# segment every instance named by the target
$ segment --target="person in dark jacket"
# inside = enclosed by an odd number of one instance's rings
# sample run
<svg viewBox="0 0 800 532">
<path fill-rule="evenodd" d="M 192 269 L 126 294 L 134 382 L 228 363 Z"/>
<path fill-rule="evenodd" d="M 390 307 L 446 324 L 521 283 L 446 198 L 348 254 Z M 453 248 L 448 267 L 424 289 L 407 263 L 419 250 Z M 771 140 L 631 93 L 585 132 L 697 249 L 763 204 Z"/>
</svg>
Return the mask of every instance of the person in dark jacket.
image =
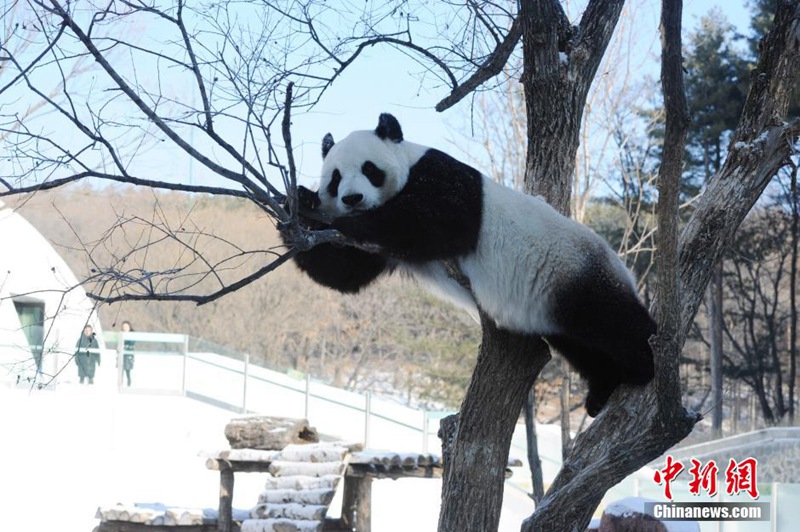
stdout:
<svg viewBox="0 0 800 532">
<path fill-rule="evenodd" d="M 92 326 L 86 325 L 81 336 L 76 345 L 76 350 L 74 358 L 78 368 L 78 372 L 80 383 L 84 385 L 84 381 L 88 379 L 88 384 L 93 384 L 96 366 L 100 365 L 100 360 L 99 345 L 94 332 Z"/>
<path fill-rule="evenodd" d="M 134 366 L 134 353 L 135 343 L 133 340 L 123 339 L 123 368 L 127 381 L 127 386 L 131 387 L 131 371 Z M 129 321 L 122 321 L 121 328 L 122 333 L 132 332 L 134 331 Z"/>
</svg>

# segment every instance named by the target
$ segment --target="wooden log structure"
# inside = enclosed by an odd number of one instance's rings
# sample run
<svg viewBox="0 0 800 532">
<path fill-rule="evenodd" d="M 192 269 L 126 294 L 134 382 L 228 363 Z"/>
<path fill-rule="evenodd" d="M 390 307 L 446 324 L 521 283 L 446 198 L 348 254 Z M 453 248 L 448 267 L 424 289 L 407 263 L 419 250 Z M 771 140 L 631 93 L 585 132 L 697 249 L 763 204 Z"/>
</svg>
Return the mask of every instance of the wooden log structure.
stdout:
<svg viewBox="0 0 800 532">
<path fill-rule="evenodd" d="M 219 532 L 226 532 L 235 525 L 230 518 L 234 472 L 255 472 L 270 473 L 257 505 L 251 510 L 248 518 L 239 523 L 241 532 L 262 532 L 275 530 L 298 532 L 316 532 L 329 528 L 325 518 L 328 507 L 335 493 L 336 486 L 344 473 L 351 446 L 341 443 L 324 442 L 309 444 L 292 444 L 277 452 L 273 451 L 245 449 L 235 449 L 218 452 L 207 457 L 206 467 L 220 472 L 220 483 Z M 331 529 L 336 530 L 340 528 L 338 519 Z"/>
<path fill-rule="evenodd" d="M 232 532 L 232 525 L 233 521 L 232 510 L 232 505 L 234 485 L 234 470 L 231 468 L 220 469 L 219 515 L 218 513 L 218 532 Z"/>
<path fill-rule="evenodd" d="M 345 480 L 341 516 L 341 523 L 344 528 L 348 530 L 355 530 L 359 532 L 371 532 L 371 499 L 372 477 L 366 476 L 346 478 Z"/>
<path fill-rule="evenodd" d="M 225 427 L 225 435 L 232 449 L 282 450 L 291 444 L 314 443 L 319 442 L 319 437 L 315 428 L 309 426 L 308 420 L 266 416 L 252 416 L 232 419 Z"/>
<path fill-rule="evenodd" d="M 345 531 L 371 532 L 371 492 L 373 479 L 425 478 L 442 478 L 442 464 L 439 455 L 424 453 L 403 453 L 356 451 L 351 453 L 344 472 L 344 488 L 341 519 L 325 519 L 322 530 L 332 532 Z M 270 497 L 280 500 L 285 497 L 287 489 L 298 490 L 293 496 L 295 501 L 307 500 L 310 505 L 313 497 L 318 497 L 333 475 L 324 462 L 317 462 L 319 477 L 304 477 L 294 473 L 312 473 L 314 461 L 326 456 L 326 451 L 315 450 L 310 446 L 311 451 L 304 456 L 293 454 L 305 446 L 294 446 L 285 453 L 254 452 L 246 449 L 221 451 L 207 458 L 206 466 L 210 469 L 222 471 L 247 472 L 292 473 L 287 476 L 274 476 L 269 478 L 266 485 L 271 494 L 264 493 L 259 498 L 260 504 Z M 505 478 L 510 478 L 512 474 L 510 467 L 519 467 L 523 463 L 518 459 L 509 459 Z M 301 497 L 298 493 L 307 494 Z"/>
<path fill-rule="evenodd" d="M 424 453 L 361 452 L 357 445 L 349 444 L 338 452 L 323 444 L 286 447 L 285 452 L 249 449 L 229 449 L 207 455 L 206 468 L 220 472 L 219 508 L 216 512 L 154 505 L 116 506 L 97 510 L 101 522 L 94 532 L 240 532 L 274 530 L 321 530 L 325 532 L 371 532 L 371 483 L 376 479 L 422 478 L 442 478 L 442 464 L 439 455 Z M 231 506 L 234 487 L 234 474 L 239 472 L 271 473 L 256 506 L 250 511 L 234 511 Z M 332 500 L 336 483 L 341 476 L 345 477 L 341 519 L 324 518 L 324 511 Z M 304 528 L 298 514 L 291 505 L 310 508 L 301 510 L 319 523 L 318 528 Z M 346 466 L 338 470 L 330 464 L 345 458 L 344 454 L 352 449 Z M 509 459 L 508 467 L 522 466 L 519 459 Z M 506 468 L 506 477 L 511 477 L 511 470 Z"/>
</svg>

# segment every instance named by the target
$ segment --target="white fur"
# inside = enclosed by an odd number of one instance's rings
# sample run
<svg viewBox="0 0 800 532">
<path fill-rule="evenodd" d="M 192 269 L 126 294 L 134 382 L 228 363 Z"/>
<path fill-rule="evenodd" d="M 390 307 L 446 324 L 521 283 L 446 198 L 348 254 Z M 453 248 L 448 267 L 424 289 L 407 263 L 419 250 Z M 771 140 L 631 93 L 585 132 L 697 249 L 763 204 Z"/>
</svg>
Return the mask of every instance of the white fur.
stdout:
<svg viewBox="0 0 800 532">
<path fill-rule="evenodd" d="M 541 198 L 513 191 L 482 176 L 483 202 L 482 222 L 476 252 L 458 260 L 459 266 L 472 284 L 472 294 L 449 277 L 443 265 L 435 261 L 420 265 L 394 261 L 395 268 L 414 277 L 434 294 L 455 303 L 477 318 L 477 304 L 502 327 L 519 332 L 543 335 L 559 333 L 552 318 L 556 301 L 553 293 L 566 282 L 580 276 L 588 258 L 592 259 L 594 265 L 607 270 L 631 291 L 635 292 L 635 283 L 631 274 L 612 250 L 590 229 L 561 215 Z M 319 195 L 323 212 L 336 216 L 352 214 L 354 209 L 342 203 L 341 198 L 350 194 L 364 194 L 365 200 L 355 210 L 376 207 L 398 193 L 406 184 L 411 167 L 429 148 L 405 141 L 398 143 L 379 139 L 373 131 L 356 131 L 332 147 L 324 161 Z M 368 159 L 387 173 L 384 187 L 375 188 L 361 172 L 361 165 Z M 332 198 L 326 189 L 335 168 L 343 174 L 337 196 Z"/>
<path fill-rule="evenodd" d="M 458 261 L 463 272 L 470 280 L 473 292 L 478 303 L 500 326 L 514 331 L 538 334 L 558 333 L 551 318 L 556 304 L 553 292 L 567 280 L 580 276 L 587 253 L 591 253 L 634 292 L 636 287 L 632 275 L 608 246 L 590 229 L 561 215 L 542 199 L 516 192 L 483 176 L 484 209 L 482 224 L 476 252 Z"/>
<path fill-rule="evenodd" d="M 394 265 L 399 271 L 412 277 L 433 295 L 450 302 L 468 312 L 472 318 L 479 322 L 478 309 L 473 294 L 448 275 L 447 271 L 443 264 L 437 261 L 421 264 L 410 264 L 399 262 Z"/>
<path fill-rule="evenodd" d="M 351 214 L 355 211 L 373 208 L 383 203 L 402 189 L 407 182 L 409 169 L 415 161 L 422 157 L 428 148 L 405 141 L 398 143 L 388 140 L 381 140 L 372 130 L 353 132 L 332 147 L 323 161 L 321 182 L 319 190 L 320 206 L 322 212 L 332 216 L 341 216 Z M 370 160 L 387 174 L 384 186 L 376 189 L 361 172 L 362 163 Z M 331 197 L 327 189 L 336 168 L 342 175 L 336 197 Z M 343 203 L 342 198 L 352 194 L 364 194 L 364 200 L 354 208 Z"/>
</svg>

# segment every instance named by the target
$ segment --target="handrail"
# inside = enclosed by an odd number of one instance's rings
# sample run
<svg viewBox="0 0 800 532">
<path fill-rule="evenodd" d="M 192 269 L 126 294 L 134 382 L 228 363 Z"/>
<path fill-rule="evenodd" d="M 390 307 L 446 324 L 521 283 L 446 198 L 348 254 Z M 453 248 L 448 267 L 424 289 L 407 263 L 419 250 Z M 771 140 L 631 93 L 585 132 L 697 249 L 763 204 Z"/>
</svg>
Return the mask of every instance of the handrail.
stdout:
<svg viewBox="0 0 800 532">
<path fill-rule="evenodd" d="M 418 424 L 380 412 L 382 399 L 375 398 L 368 399 L 365 394 L 339 389 L 336 393 L 346 394 L 344 399 L 332 397 L 314 389 L 315 385 L 328 386 L 307 378 L 293 387 L 284 381 L 291 376 L 251 362 L 249 356 L 187 335 L 169 333 L 125 332 L 110 331 L 104 334 L 106 345 L 123 349 L 124 340 L 135 341 L 135 348 L 131 353 L 140 360 L 144 357 L 182 356 L 184 360 L 179 383 L 175 381 L 170 389 L 185 395 L 210 402 L 218 406 L 223 405 L 240 412 L 252 412 L 248 405 L 248 394 L 259 393 L 259 386 L 267 385 L 298 394 L 298 404 L 302 400 L 304 404 L 303 408 L 307 418 L 310 399 L 326 408 L 336 408 L 365 415 L 364 440 L 370 439 L 370 424 L 374 421 L 386 422 L 417 434 L 420 439 L 419 448 L 426 452 L 431 431 L 429 425 L 431 417 L 427 411 L 400 405 L 391 405 L 391 408 L 401 409 L 402 417 L 419 417 Z M 217 377 L 207 377 L 210 386 L 199 385 L 195 382 L 187 383 L 187 375 L 199 371 L 217 371 Z M 232 377 L 241 379 L 237 389 L 213 387 L 224 379 L 226 383 Z M 188 351 L 190 345 L 200 347 L 204 351 Z M 126 389 L 122 385 L 122 375 L 120 370 L 118 383 L 121 389 Z M 165 344 L 175 345 L 175 351 L 170 351 Z M 225 353 L 218 353 L 210 350 L 216 348 Z M 148 351 L 148 346 L 158 347 Z M 250 368 L 260 368 L 260 372 Z M 118 367 L 123 367 L 120 360 Z M 119 350 L 118 359 L 122 356 Z"/>
</svg>

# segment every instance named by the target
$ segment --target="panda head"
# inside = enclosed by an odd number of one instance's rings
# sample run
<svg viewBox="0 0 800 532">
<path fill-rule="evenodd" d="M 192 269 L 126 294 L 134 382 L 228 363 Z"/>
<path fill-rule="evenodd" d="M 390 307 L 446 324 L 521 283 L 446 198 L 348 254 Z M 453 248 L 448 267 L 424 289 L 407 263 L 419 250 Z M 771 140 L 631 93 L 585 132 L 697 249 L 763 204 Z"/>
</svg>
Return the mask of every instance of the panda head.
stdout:
<svg viewBox="0 0 800 532">
<path fill-rule="evenodd" d="M 330 132 L 323 138 L 322 145 L 323 162 L 321 184 L 318 192 L 321 211 L 335 217 L 351 215 L 374 208 L 384 203 L 403 189 L 408 178 L 409 166 L 408 151 L 400 125 L 394 116 L 385 113 L 380 115 L 377 128 L 373 131 L 366 130 L 353 132 L 336 144 Z"/>
</svg>

